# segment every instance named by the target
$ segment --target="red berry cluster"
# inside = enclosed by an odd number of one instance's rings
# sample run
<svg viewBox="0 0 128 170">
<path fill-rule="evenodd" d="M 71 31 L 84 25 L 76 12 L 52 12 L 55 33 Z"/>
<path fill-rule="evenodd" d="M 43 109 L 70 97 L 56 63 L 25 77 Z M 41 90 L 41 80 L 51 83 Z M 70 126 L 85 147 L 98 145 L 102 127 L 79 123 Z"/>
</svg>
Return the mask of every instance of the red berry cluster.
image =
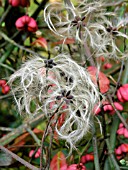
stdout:
<svg viewBox="0 0 128 170">
<path fill-rule="evenodd" d="M 84 164 L 90 161 L 94 161 L 94 155 L 92 154 L 87 154 L 81 157 L 81 162 Z"/>
<path fill-rule="evenodd" d="M 18 30 L 22 31 L 25 30 L 23 31 L 36 32 L 38 29 L 38 27 L 36 22 L 34 18 L 27 16 L 29 15 L 25 15 L 21 17 L 16 20 L 15 25 Z M 28 0 L 9 0 L 9 4 L 13 6 L 14 7 L 22 6 L 23 7 L 28 7 L 30 5 L 30 1 Z"/>
<path fill-rule="evenodd" d="M 104 101 L 102 105 L 104 106 L 102 106 L 104 111 L 109 113 L 111 115 L 115 114 L 115 111 L 113 107 L 110 103 L 111 102 L 106 101 L 105 102 Z M 118 102 L 114 102 L 114 105 L 117 110 L 122 111 L 123 110 L 123 106 Z M 94 112 L 97 116 L 101 111 L 101 109 L 98 105 L 94 107 Z"/>
<path fill-rule="evenodd" d="M 81 163 L 79 164 L 73 164 L 69 166 L 67 165 L 65 165 L 59 169 L 62 170 L 86 170 L 86 167 Z"/>
<path fill-rule="evenodd" d="M 123 107 L 119 102 L 122 102 L 123 103 L 128 101 L 128 84 L 123 84 L 125 85 L 120 86 L 117 91 L 117 92 L 116 96 L 117 94 L 117 99 L 120 101 L 118 102 L 114 102 L 114 104 L 115 108 L 120 111 L 124 110 L 123 109 Z M 102 107 L 104 111 L 110 113 L 108 114 L 112 115 L 116 112 L 115 111 L 112 105 L 107 101 L 106 101 L 102 103 Z M 94 112 L 97 116 L 101 111 L 101 109 L 97 104 L 94 108 Z"/>
<path fill-rule="evenodd" d="M 126 144 L 121 144 L 120 147 L 119 145 L 117 149 L 115 149 L 115 152 L 117 159 L 120 159 L 125 156 L 126 153 L 127 155 L 128 151 L 128 144 L 124 143 Z"/>
<path fill-rule="evenodd" d="M 10 87 L 8 86 L 6 81 L 4 80 L 0 80 L 0 87 L 2 88 L 2 92 L 3 94 L 7 94 L 10 90 Z"/>
<path fill-rule="evenodd" d="M 119 88 L 117 91 L 117 97 L 120 102 L 127 102 L 128 100 L 128 84 L 125 84 L 120 87 Z"/>
<path fill-rule="evenodd" d="M 30 1 L 28 0 L 9 0 L 9 4 L 13 6 L 14 7 L 22 6 L 23 7 L 28 7 L 30 5 Z"/>
<path fill-rule="evenodd" d="M 36 32 L 38 28 L 36 21 L 31 17 L 30 17 L 26 15 L 23 16 L 17 19 L 16 23 L 15 24 L 18 30 L 25 30 L 31 32 Z"/>
<path fill-rule="evenodd" d="M 40 147 L 35 154 L 34 156 L 35 158 L 39 158 L 41 153 Z M 32 149 L 29 153 L 29 157 L 32 157 L 35 151 L 33 150 Z"/>
<path fill-rule="evenodd" d="M 128 130 L 124 127 L 123 123 L 120 123 L 119 128 L 117 131 L 118 136 L 119 135 L 122 135 L 126 138 L 128 138 Z"/>
</svg>

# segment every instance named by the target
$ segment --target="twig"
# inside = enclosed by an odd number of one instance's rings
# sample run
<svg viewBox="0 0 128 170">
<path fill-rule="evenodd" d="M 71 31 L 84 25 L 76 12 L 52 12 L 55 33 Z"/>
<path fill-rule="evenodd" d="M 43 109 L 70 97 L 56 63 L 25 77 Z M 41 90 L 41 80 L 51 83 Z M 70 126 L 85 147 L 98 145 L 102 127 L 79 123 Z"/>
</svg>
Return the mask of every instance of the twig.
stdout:
<svg viewBox="0 0 128 170">
<path fill-rule="evenodd" d="M 46 170 L 49 169 L 50 163 L 50 158 L 52 145 L 53 140 L 54 136 L 55 128 L 58 120 L 61 114 L 60 112 L 57 116 L 55 123 L 52 129 L 52 132 L 50 136 L 50 141 L 48 155 L 48 161 L 47 165 Z"/>
<path fill-rule="evenodd" d="M 0 63 L 4 63 L 7 58 L 9 57 L 12 52 L 14 48 L 14 45 L 10 44 L 12 45 L 9 44 L 9 47 L 6 52 L 2 55 L 0 59 Z"/>
<path fill-rule="evenodd" d="M 1 19 L 0 20 L 0 24 L 4 21 L 7 15 L 11 9 L 12 7 L 10 4 L 4 13 L 3 12 Z"/>
<path fill-rule="evenodd" d="M 84 42 L 85 53 L 89 61 L 91 66 L 95 66 L 95 63 L 93 57 L 92 59 L 92 55 L 88 46 L 87 43 Z"/>
<path fill-rule="evenodd" d="M 0 100 L 1 100 L 5 98 L 11 97 L 12 95 L 10 92 L 9 94 L 1 96 L 0 95 Z"/>
<path fill-rule="evenodd" d="M 39 147 L 39 145 L 18 145 L 14 146 L 16 145 L 14 145 L 8 146 L 8 149 L 15 148 L 28 148 L 33 147 L 31 148 Z"/>
<path fill-rule="evenodd" d="M 26 128 L 29 127 L 33 128 L 35 127 L 40 123 L 41 123 L 44 118 L 44 113 L 43 115 L 42 113 L 37 115 L 33 118 L 28 120 L 27 123 L 24 124 L 20 126 L 13 131 L 9 133 L 0 139 L 0 145 L 4 145 L 3 146 L 8 144 L 16 138 L 22 134 L 26 132 Z"/>
<path fill-rule="evenodd" d="M 43 10 L 45 6 L 48 1 L 49 0 L 42 0 L 42 2 L 41 2 L 36 10 L 32 15 L 33 18 L 37 18 L 37 17 L 41 10 Z"/>
<path fill-rule="evenodd" d="M 4 67 L 9 70 L 13 72 L 15 72 L 15 70 L 13 68 L 8 66 L 8 65 L 1 63 L 0 62 L 0 66 Z"/>
<path fill-rule="evenodd" d="M 48 121 L 47 126 L 46 125 L 45 131 L 42 137 L 41 145 L 41 149 L 40 160 L 40 170 L 44 170 L 46 168 L 43 168 L 43 153 L 44 145 L 44 141 L 48 133 L 48 129 L 50 125 L 51 121 L 53 117 L 59 110 L 63 103 L 64 102 L 61 102 L 57 109 L 56 108 L 55 112 L 52 113 Z"/>
<path fill-rule="evenodd" d="M 39 56 L 43 58 L 45 57 L 43 57 L 39 54 L 31 50 L 24 47 L 25 46 L 20 45 L 13 40 L 8 37 L 7 35 L 0 31 L 0 36 L 1 36 L 7 41 L 15 46 L 16 46 L 21 49 L 25 51 L 34 55 Z"/>
<path fill-rule="evenodd" d="M 32 131 L 29 127 L 25 129 L 29 132 L 27 133 L 31 133 L 30 134 L 38 145 L 40 146 L 40 141 L 33 131 Z"/>
<path fill-rule="evenodd" d="M 1 127 L 0 126 L 0 130 L 3 131 L 13 131 L 15 129 L 13 128 Z"/>
<path fill-rule="evenodd" d="M 15 159 L 21 163 L 25 166 L 32 170 L 38 170 L 40 169 L 32 165 L 23 159 L 21 158 L 17 155 L 5 148 L 6 147 L 0 146 L 0 149 L 6 153 L 10 155 Z"/>
</svg>

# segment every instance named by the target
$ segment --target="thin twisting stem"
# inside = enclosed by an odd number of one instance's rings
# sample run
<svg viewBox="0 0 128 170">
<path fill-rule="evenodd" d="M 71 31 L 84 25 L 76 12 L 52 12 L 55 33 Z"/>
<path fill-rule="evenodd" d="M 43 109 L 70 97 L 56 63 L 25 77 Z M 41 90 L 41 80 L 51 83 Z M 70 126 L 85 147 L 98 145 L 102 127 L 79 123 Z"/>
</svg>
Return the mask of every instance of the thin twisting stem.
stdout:
<svg viewBox="0 0 128 170">
<path fill-rule="evenodd" d="M 43 153 L 44 145 L 44 141 L 48 133 L 48 130 L 51 123 L 51 121 L 53 117 L 59 110 L 63 103 L 64 102 L 61 102 L 57 109 L 56 109 L 54 113 L 52 113 L 48 121 L 47 126 L 46 125 L 45 131 L 42 138 L 41 144 L 41 148 L 40 161 L 40 170 L 44 170 L 46 168 L 43 168 Z"/>
</svg>

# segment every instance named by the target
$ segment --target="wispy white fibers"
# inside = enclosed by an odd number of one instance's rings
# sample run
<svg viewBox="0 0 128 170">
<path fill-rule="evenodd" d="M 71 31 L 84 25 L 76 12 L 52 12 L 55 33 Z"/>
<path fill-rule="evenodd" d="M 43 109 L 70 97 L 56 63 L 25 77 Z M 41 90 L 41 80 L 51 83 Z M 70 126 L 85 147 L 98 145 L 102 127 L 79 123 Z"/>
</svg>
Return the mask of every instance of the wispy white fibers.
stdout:
<svg viewBox="0 0 128 170">
<path fill-rule="evenodd" d="M 88 131 L 91 124 L 90 117 L 92 113 L 94 106 L 99 100 L 99 93 L 96 87 L 91 80 L 90 76 L 86 70 L 86 69 L 80 66 L 67 55 L 61 54 L 50 60 L 45 60 L 41 58 L 36 56 L 23 64 L 21 68 L 10 77 L 10 84 L 14 93 L 16 102 L 19 110 L 21 114 L 24 112 L 31 114 L 31 107 L 32 101 L 35 105 L 35 114 L 41 111 L 43 113 L 48 117 L 55 112 L 59 106 L 58 113 L 66 112 L 65 120 L 61 126 L 56 125 L 56 130 L 60 138 L 66 140 L 70 144 L 71 148 L 75 146 L 76 142 L 82 138 Z"/>
<path fill-rule="evenodd" d="M 54 32 L 56 34 L 64 38 L 67 37 L 73 37 L 77 40 L 82 42 L 83 44 L 85 41 L 89 41 L 90 45 L 90 46 L 94 48 L 97 43 L 97 39 L 92 38 L 96 35 L 94 34 L 99 34 L 100 37 L 100 32 L 106 32 L 106 27 L 105 29 L 106 24 L 108 21 L 106 16 L 110 15 L 111 17 L 112 13 L 107 13 L 103 6 L 104 3 L 101 1 L 84 1 L 78 0 L 76 8 L 72 5 L 73 6 L 69 6 L 62 3 L 54 2 L 56 3 L 51 3 L 47 5 L 44 11 L 44 18 L 50 30 Z"/>
<path fill-rule="evenodd" d="M 123 23 L 119 22 L 118 24 L 113 25 L 113 22 L 118 19 L 116 19 L 117 17 L 116 13 L 109 12 L 107 11 L 105 6 L 107 1 L 101 0 L 78 0 L 76 6 L 73 6 L 73 4 L 68 6 L 67 4 L 55 2 L 47 5 L 44 11 L 44 18 L 50 30 L 56 34 L 64 39 L 69 38 L 73 38 L 77 41 L 78 41 L 82 44 L 87 43 L 90 48 L 92 52 L 92 53 L 96 55 L 93 57 L 98 57 L 103 56 L 107 58 L 122 59 L 127 58 L 123 51 L 120 50 L 120 47 L 118 43 L 118 38 L 123 39 L 128 39 L 127 35 L 121 31 L 119 27 L 124 27 L 126 23 L 127 25 L 127 20 L 122 18 L 123 22 Z"/>
</svg>

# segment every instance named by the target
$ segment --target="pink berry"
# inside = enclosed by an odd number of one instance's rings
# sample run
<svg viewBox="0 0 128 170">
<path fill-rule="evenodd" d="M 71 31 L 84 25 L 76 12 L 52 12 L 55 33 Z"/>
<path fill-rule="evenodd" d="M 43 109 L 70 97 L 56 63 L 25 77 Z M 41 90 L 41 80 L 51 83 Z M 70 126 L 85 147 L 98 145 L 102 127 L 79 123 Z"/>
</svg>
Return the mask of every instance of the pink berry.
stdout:
<svg viewBox="0 0 128 170">
<path fill-rule="evenodd" d="M 9 4 L 14 7 L 16 7 L 20 5 L 20 0 L 9 0 Z"/>
<path fill-rule="evenodd" d="M 36 32 L 38 28 L 36 21 L 31 17 L 30 17 L 26 15 L 23 16 L 17 19 L 16 23 L 15 24 L 18 30 L 25 30 L 31 32 Z"/>
<path fill-rule="evenodd" d="M 117 130 L 117 134 L 120 135 L 124 135 L 124 132 L 125 128 L 123 126 L 122 128 L 120 128 Z"/>
<path fill-rule="evenodd" d="M 124 137 L 127 138 L 128 138 L 128 131 L 125 127 L 124 129 Z"/>
<path fill-rule="evenodd" d="M 122 150 L 120 146 L 115 150 L 115 152 L 117 155 L 121 155 L 122 154 Z"/>
<path fill-rule="evenodd" d="M 20 6 L 25 7 L 26 7 L 30 6 L 30 1 L 28 0 L 20 0 Z"/>
<path fill-rule="evenodd" d="M 31 150 L 29 153 L 29 157 L 32 157 L 34 153 L 34 150 Z"/>
<path fill-rule="evenodd" d="M 6 85 L 6 81 L 4 80 L 0 80 L 0 86 L 3 87 Z"/>
<path fill-rule="evenodd" d="M 124 102 L 128 101 L 128 84 L 124 84 L 124 85 L 120 87 L 117 91 L 117 97 L 119 101 Z"/>
<path fill-rule="evenodd" d="M 10 90 L 10 87 L 8 85 L 4 85 L 6 86 L 2 87 L 2 92 L 3 94 L 7 94 Z"/>
<path fill-rule="evenodd" d="M 119 128 L 121 128 L 125 126 L 123 125 L 125 124 L 121 123 L 119 124 Z"/>
<path fill-rule="evenodd" d="M 119 147 L 121 147 L 122 152 L 127 153 L 128 151 L 128 144 L 123 144 Z"/>
<path fill-rule="evenodd" d="M 110 63 L 106 63 L 103 65 L 104 69 L 108 69 L 112 68 L 112 64 Z"/>
</svg>

